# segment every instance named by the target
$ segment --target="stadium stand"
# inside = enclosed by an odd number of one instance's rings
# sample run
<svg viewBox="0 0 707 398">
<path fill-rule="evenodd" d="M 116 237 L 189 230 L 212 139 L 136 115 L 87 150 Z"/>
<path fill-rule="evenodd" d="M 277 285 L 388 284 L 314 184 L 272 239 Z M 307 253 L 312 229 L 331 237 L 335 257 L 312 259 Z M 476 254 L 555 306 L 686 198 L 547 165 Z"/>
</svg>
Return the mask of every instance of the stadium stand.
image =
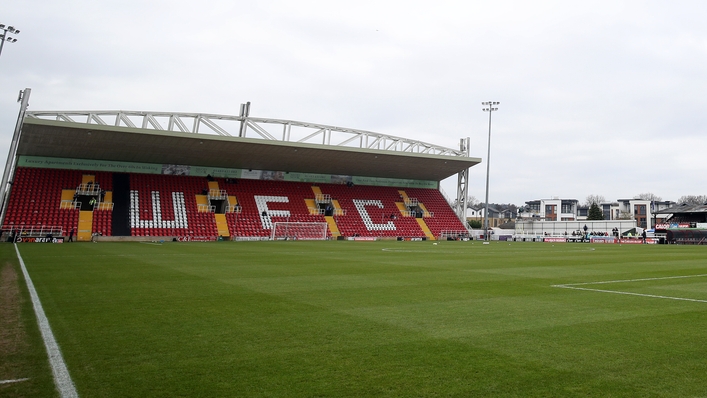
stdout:
<svg viewBox="0 0 707 398">
<path fill-rule="evenodd" d="M 349 238 L 436 239 L 450 231 L 468 232 L 458 217 L 463 217 L 463 200 L 453 211 L 438 189 L 440 181 L 459 172 L 459 189 L 465 189 L 468 169 L 481 161 L 469 156 L 468 138 L 461 141 L 459 150 L 368 131 L 276 119 L 252 118 L 242 108 L 240 116 L 117 111 L 61 112 L 27 111 L 27 100 L 22 103 L 20 129 L 16 128 L 0 190 L 3 237 L 30 236 L 43 237 L 72 235 L 77 240 L 148 240 L 158 238 L 175 238 L 187 240 L 268 239 L 282 234 L 272 229 L 275 223 L 286 231 L 297 222 L 304 237 L 306 228 L 325 233 L 329 239 Z M 284 127 L 281 134 L 272 131 Z"/>
<path fill-rule="evenodd" d="M 43 233 L 42 227 L 54 227 L 56 233 L 66 236 L 71 229 L 88 232 L 76 239 L 89 241 L 94 235 L 114 236 L 113 225 L 114 213 L 127 215 L 130 235 L 148 237 L 177 237 L 194 240 L 214 240 L 220 237 L 269 237 L 274 222 L 329 222 L 327 237 L 372 237 L 437 239 L 444 230 L 465 230 L 439 191 L 434 189 L 400 189 L 393 187 L 335 184 L 318 184 L 250 179 L 230 180 L 220 178 L 128 173 L 128 186 L 113 191 L 113 173 L 19 167 L 17 171 L 4 230 L 34 228 Z M 114 204 L 111 198 L 125 195 L 128 189 L 129 201 L 125 204 Z M 89 204 L 94 197 L 97 203 Z"/>
</svg>

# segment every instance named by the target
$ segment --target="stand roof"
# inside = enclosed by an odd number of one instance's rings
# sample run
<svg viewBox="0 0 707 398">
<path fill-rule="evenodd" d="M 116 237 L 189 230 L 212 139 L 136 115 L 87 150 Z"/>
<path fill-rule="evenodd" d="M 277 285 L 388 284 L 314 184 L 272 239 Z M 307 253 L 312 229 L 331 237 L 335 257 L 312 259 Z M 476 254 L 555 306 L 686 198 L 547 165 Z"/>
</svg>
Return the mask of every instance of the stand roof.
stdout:
<svg viewBox="0 0 707 398">
<path fill-rule="evenodd" d="M 26 112 L 18 149 L 18 155 L 184 165 L 348 175 L 439 181 L 480 163 L 481 159 L 471 157 L 460 151 L 411 140 L 359 130 L 283 120 L 214 115 L 108 111 L 101 112 Z M 273 126 L 282 128 L 282 140 L 276 138 L 272 132 Z M 115 117 L 115 123 L 110 125 L 104 121 L 108 117 Z M 77 122 L 74 118 L 85 117 L 86 122 Z M 228 123 L 235 124 L 229 133 Z M 207 129 L 211 133 L 202 133 L 200 129 Z"/>
</svg>

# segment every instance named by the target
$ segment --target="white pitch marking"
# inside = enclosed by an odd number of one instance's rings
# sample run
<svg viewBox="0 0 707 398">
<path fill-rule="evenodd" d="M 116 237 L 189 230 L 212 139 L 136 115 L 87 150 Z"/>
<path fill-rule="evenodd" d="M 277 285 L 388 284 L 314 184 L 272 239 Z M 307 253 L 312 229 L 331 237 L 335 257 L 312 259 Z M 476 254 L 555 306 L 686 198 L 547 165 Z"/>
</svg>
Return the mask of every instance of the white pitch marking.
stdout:
<svg viewBox="0 0 707 398">
<path fill-rule="evenodd" d="M 630 282 L 649 281 L 658 280 L 677 279 L 699 277 L 703 277 L 707 276 L 707 274 L 699 274 L 695 275 L 688 275 L 674 276 L 664 277 L 644 278 L 621 280 L 601 281 L 593 282 L 573 283 L 569 284 L 553 285 L 557 287 L 566 286 L 574 286 L 587 285 L 598 284 L 621 283 Z"/>
<path fill-rule="evenodd" d="M 19 379 L 5 380 L 0 380 L 0 384 L 7 384 L 21 382 L 29 380 L 29 378 L 23 378 Z"/>
<path fill-rule="evenodd" d="M 696 302 L 700 302 L 707 303 L 707 300 L 694 299 L 678 297 L 664 296 L 638 293 L 618 291 L 607 290 L 599 289 L 583 288 L 564 285 L 555 285 L 552 287 L 564 288 L 569 289 L 590 291 L 619 294 L 628 295 L 641 296 L 645 297 L 666 299 Z"/>
<path fill-rule="evenodd" d="M 602 281 L 566 284 L 552 285 L 552 287 L 569 289 L 589 291 L 627 295 L 675 300 L 707 303 L 707 300 L 695 299 L 680 297 L 665 296 L 639 293 L 598 289 L 577 287 L 577 286 L 599 284 L 634 282 L 660 280 L 677 279 L 700 277 L 705 277 L 707 274 L 699 274 L 697 275 L 688 275 L 664 277 L 648 278 L 643 278 L 624 280 Z"/>
<path fill-rule="evenodd" d="M 54 336 L 32 281 L 25 266 L 25 265 L 16 243 L 15 248 L 33 305 L 42 337 L 46 347 L 56 386 L 62 398 L 74 397 L 78 397 L 77 391 L 68 371 L 59 347 Z"/>
</svg>

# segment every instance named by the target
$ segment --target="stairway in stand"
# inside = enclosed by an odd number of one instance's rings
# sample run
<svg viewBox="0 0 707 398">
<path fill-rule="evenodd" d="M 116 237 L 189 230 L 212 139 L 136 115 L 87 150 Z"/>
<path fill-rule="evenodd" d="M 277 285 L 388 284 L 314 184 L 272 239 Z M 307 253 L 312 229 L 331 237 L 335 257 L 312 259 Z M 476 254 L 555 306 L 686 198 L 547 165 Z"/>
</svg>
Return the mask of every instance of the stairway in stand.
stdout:
<svg viewBox="0 0 707 398">
<path fill-rule="evenodd" d="M 315 200 L 305 199 L 306 202 L 310 210 L 310 214 L 318 214 L 318 209 L 315 201 L 317 197 L 322 197 L 323 195 L 321 189 L 317 186 L 310 187 L 315 195 Z M 330 234 L 335 239 L 342 235 L 333 216 L 324 216 L 325 219 L 328 225 Z M 335 212 L 340 211 L 340 207 L 337 201 L 332 201 L 331 205 L 334 209 Z"/>
<path fill-rule="evenodd" d="M 214 213 L 214 217 L 215 215 L 215 220 L 218 232 L 219 237 L 230 237 L 230 234 L 225 214 Z"/>
<path fill-rule="evenodd" d="M 93 211 L 89 210 L 83 211 L 83 210 L 79 212 L 78 228 L 77 235 L 77 241 L 90 241 L 92 237 Z"/>
</svg>

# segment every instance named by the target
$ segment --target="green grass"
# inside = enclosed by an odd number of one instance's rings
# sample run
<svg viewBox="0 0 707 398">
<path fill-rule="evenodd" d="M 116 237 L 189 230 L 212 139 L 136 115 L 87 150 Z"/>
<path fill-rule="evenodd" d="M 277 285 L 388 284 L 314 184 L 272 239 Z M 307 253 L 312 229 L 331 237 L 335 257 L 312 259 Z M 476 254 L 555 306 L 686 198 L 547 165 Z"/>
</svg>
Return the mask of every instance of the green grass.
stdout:
<svg viewBox="0 0 707 398">
<path fill-rule="evenodd" d="M 268 396 L 518 396 L 639 397 L 705 396 L 707 389 L 707 303 L 556 288 L 556 284 L 707 274 L 707 253 L 704 247 L 518 243 L 442 242 L 435 247 L 429 242 L 247 242 L 167 243 L 162 245 L 131 243 L 40 245 L 25 244 L 19 246 L 80 395 L 88 396 Z M 584 286 L 592 288 L 707 301 L 707 276 L 678 279 L 659 279 Z"/>
<path fill-rule="evenodd" d="M 51 397 L 57 395 L 48 362 L 46 353 L 37 324 L 36 318 L 23 276 L 16 255 L 14 247 L 9 244 L 0 244 L 0 381 L 16 381 L 0 383 L 0 397 L 8 398 L 17 397 Z"/>
</svg>

